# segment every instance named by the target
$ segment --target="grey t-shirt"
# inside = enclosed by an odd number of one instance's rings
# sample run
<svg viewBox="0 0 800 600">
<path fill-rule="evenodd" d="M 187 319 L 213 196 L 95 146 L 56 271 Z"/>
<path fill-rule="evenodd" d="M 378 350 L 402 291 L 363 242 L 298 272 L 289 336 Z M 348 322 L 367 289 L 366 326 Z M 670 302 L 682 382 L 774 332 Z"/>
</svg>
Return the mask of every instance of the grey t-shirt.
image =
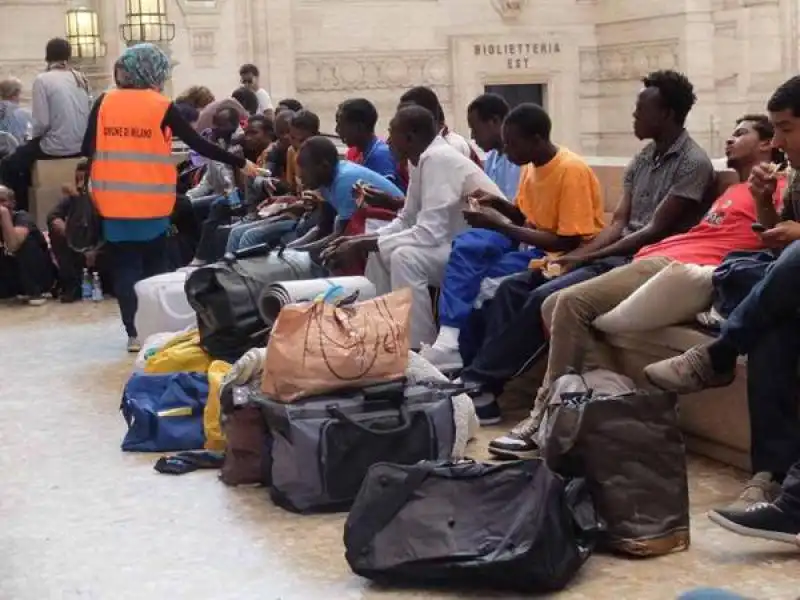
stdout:
<svg viewBox="0 0 800 600">
<path fill-rule="evenodd" d="M 624 175 L 624 190 L 631 193 L 631 216 L 624 235 L 639 230 L 651 220 L 658 205 L 669 196 L 677 196 L 697 202 L 697 211 L 690 211 L 687 215 L 685 223 L 681 223 L 677 232 L 685 230 L 697 223 L 705 211 L 704 200 L 708 199 L 706 193 L 714 177 L 714 168 L 706 152 L 684 130 L 667 151 L 662 156 L 656 156 L 655 142 L 649 143 L 633 158 L 626 168 Z"/>
<path fill-rule="evenodd" d="M 41 137 L 41 148 L 44 153 L 53 156 L 67 156 L 79 154 L 86 129 L 91 108 L 91 100 L 83 75 L 69 69 L 53 69 L 37 76 L 33 83 L 32 96 L 33 138 Z"/>
</svg>

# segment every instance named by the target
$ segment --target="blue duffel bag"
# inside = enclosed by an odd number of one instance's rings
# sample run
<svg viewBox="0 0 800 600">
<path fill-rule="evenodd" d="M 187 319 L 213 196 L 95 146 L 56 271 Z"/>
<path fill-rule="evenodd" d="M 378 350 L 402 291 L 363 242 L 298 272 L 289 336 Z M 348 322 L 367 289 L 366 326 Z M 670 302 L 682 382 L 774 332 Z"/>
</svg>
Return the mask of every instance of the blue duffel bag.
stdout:
<svg viewBox="0 0 800 600">
<path fill-rule="evenodd" d="M 128 430 L 121 445 L 123 451 L 138 452 L 160 452 L 202 449 L 204 445 L 203 412 L 208 397 L 209 387 L 207 375 L 198 373 L 150 374 L 134 373 L 124 388 L 121 406 L 122 413 L 128 426 Z"/>
</svg>

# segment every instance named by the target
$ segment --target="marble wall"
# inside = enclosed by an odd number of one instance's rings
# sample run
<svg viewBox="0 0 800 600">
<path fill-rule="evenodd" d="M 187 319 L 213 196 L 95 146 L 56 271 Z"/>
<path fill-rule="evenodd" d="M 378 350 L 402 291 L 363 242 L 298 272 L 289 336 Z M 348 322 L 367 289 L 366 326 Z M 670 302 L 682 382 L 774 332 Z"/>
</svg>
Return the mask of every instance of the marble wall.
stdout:
<svg viewBox="0 0 800 600">
<path fill-rule="evenodd" d="M 238 65 L 252 60 L 262 69 L 262 81 L 275 98 L 296 96 L 321 115 L 325 129 L 331 130 L 336 104 L 350 96 L 366 96 L 378 105 L 383 129 L 402 91 L 415 84 L 432 86 L 442 99 L 450 126 L 466 134 L 465 105 L 488 84 L 546 84 L 546 103 L 554 121 L 555 139 L 587 155 L 630 155 L 640 144 L 631 136 L 631 112 L 641 76 L 660 67 L 683 70 L 695 84 L 699 101 L 688 122 L 691 133 L 708 149 L 718 155 L 734 118 L 745 111 L 762 110 L 771 90 L 798 68 L 796 31 L 799 0 L 496 0 L 170 0 L 170 16 L 178 32 L 170 47 L 175 64 L 172 87 L 175 92 L 201 82 L 223 96 L 238 86 Z M 0 21 L 24 24 L 0 36 L 0 74 L 16 74 L 28 82 L 41 67 L 44 42 L 51 36 L 63 34 L 63 22 L 51 16 L 67 9 L 68 0 L 0 0 Z M 117 25 L 124 20 L 124 0 L 94 0 L 101 17 L 109 56 L 95 69 L 99 85 L 122 47 Z"/>
</svg>

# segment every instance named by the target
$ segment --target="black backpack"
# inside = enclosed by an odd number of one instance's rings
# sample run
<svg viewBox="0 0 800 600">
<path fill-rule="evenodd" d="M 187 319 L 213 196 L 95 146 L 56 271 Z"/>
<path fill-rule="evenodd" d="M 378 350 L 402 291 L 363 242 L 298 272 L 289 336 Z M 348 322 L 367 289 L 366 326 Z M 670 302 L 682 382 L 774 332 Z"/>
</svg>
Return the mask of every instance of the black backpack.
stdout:
<svg viewBox="0 0 800 600">
<path fill-rule="evenodd" d="M 102 219 L 89 194 L 85 193 L 80 193 L 72 197 L 66 216 L 66 225 L 65 236 L 67 244 L 74 252 L 82 253 L 98 249 L 103 244 L 102 233 Z"/>
<path fill-rule="evenodd" d="M 264 289 L 272 283 L 313 278 L 311 260 L 308 253 L 289 250 L 272 251 L 266 244 L 248 248 L 234 254 L 226 255 L 223 260 L 197 269 L 187 278 L 185 289 L 189 304 L 196 311 L 201 345 L 213 358 L 234 362 L 250 349 L 265 345 L 268 328 L 259 311 L 259 299 Z"/>
<path fill-rule="evenodd" d="M 344 535 L 347 562 L 355 573 L 382 583 L 406 585 L 432 584 L 507 590 L 529 593 L 561 590 L 570 582 L 591 553 L 597 523 L 593 506 L 582 480 L 565 481 L 553 473 L 540 459 L 499 464 L 427 462 L 410 466 L 382 463 L 371 467 L 346 521 Z"/>
</svg>

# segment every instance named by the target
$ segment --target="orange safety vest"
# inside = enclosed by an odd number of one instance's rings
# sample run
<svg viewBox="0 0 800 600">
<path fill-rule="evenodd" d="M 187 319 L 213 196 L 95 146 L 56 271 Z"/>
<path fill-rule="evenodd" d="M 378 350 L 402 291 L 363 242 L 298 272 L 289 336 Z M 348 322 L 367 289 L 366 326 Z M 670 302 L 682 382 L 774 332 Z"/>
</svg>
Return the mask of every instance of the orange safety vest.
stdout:
<svg viewBox="0 0 800 600">
<path fill-rule="evenodd" d="M 172 155 L 172 134 L 169 128 L 162 132 L 161 126 L 171 100 L 153 90 L 117 89 L 106 93 L 99 109 L 97 124 L 96 147 L 91 166 L 91 192 L 98 211 L 102 217 L 114 219 L 143 219 L 167 217 L 172 213 L 176 198 L 177 168 Z"/>
</svg>

